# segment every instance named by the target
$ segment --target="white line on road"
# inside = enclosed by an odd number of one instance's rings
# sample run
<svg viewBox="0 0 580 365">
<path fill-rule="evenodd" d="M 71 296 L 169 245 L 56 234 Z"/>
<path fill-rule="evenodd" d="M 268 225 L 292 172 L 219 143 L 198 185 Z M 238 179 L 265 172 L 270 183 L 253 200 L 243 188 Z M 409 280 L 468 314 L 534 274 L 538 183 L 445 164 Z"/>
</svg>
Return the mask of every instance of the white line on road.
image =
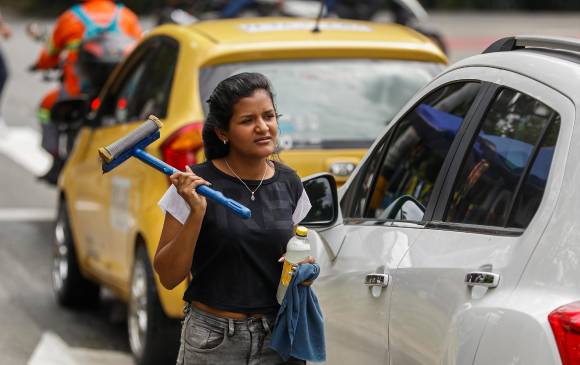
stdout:
<svg viewBox="0 0 580 365">
<path fill-rule="evenodd" d="M 32 365 L 107 365 L 134 365 L 133 361 L 130 355 L 117 351 L 97 350 L 78 348 L 72 348 L 66 344 L 64 340 L 57 335 L 51 332 L 45 332 L 42 336 L 39 342 L 27 364 Z"/>
<path fill-rule="evenodd" d="M 42 336 L 40 341 L 34 351 L 31 357 L 28 361 L 28 365 L 75 365 L 77 364 L 75 360 L 69 352 L 68 345 L 59 337 L 57 335 L 50 332 L 45 332 Z"/>
<path fill-rule="evenodd" d="M 41 136 L 37 131 L 29 127 L 2 127 L 0 131 L 2 137 L 0 140 L 0 153 L 6 156 L 29 171 L 36 176 L 44 174 L 49 168 L 52 162 L 52 157 L 40 147 Z"/>
<path fill-rule="evenodd" d="M 53 221 L 56 217 L 56 213 L 54 209 L 40 208 L 0 208 L 0 222 L 35 221 Z"/>
</svg>

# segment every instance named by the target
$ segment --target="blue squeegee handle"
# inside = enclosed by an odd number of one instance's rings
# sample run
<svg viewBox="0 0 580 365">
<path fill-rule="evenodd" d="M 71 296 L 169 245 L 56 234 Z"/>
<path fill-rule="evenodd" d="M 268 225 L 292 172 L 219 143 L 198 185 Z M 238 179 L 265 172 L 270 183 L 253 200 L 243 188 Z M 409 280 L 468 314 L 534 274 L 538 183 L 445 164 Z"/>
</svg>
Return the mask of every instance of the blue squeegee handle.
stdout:
<svg viewBox="0 0 580 365">
<path fill-rule="evenodd" d="M 241 217 L 247 219 L 251 217 L 251 213 L 250 209 L 230 198 L 225 197 L 222 193 L 211 188 L 205 185 L 201 185 L 196 188 L 196 192 L 221 204 L 232 210 L 236 214 Z M 178 170 L 164 162 L 152 156 L 140 148 L 135 148 L 133 151 L 133 156 L 145 163 L 153 167 L 167 175 L 171 175 L 180 170 Z"/>
</svg>

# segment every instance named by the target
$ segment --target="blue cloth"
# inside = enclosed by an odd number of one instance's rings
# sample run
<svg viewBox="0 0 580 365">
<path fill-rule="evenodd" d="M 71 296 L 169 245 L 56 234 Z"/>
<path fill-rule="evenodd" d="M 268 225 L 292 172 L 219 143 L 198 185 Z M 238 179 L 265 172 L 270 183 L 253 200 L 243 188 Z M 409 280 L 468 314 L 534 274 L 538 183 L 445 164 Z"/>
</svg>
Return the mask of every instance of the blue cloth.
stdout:
<svg viewBox="0 0 580 365">
<path fill-rule="evenodd" d="M 297 268 L 289 285 L 278 313 L 272 335 L 271 346 L 285 361 L 291 356 L 302 360 L 314 362 L 321 362 L 326 360 L 323 317 L 315 292 L 310 286 L 300 285 L 304 281 L 313 280 L 318 276 L 320 269 L 317 264 L 301 264 Z"/>
</svg>

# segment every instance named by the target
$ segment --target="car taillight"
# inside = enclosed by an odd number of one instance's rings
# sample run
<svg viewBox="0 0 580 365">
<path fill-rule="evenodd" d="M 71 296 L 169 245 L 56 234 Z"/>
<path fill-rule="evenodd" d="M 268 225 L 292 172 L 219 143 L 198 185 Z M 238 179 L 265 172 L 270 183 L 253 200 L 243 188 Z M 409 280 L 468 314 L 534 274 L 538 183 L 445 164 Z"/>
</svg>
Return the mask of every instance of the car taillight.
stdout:
<svg viewBox="0 0 580 365">
<path fill-rule="evenodd" d="M 93 99 L 90 105 L 91 111 L 95 111 L 100 107 L 101 103 L 101 102 L 100 98 L 96 97 L 98 98 Z"/>
<path fill-rule="evenodd" d="M 170 165 L 182 171 L 184 170 L 186 165 L 191 165 L 198 162 L 196 156 L 202 145 L 202 134 L 203 122 L 195 122 L 182 127 L 169 136 L 160 146 L 161 153 L 164 161 Z"/>
<path fill-rule="evenodd" d="M 560 307 L 551 312 L 548 316 L 549 321 L 553 331 L 563 365 L 567 365 L 580 364 L 580 300 Z"/>
</svg>

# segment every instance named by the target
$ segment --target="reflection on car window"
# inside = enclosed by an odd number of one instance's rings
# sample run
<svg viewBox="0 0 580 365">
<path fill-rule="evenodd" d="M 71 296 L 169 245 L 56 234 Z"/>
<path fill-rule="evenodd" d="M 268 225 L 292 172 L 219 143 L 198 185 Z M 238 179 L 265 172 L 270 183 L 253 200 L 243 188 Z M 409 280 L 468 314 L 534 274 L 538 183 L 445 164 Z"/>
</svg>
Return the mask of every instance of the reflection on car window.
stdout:
<svg viewBox="0 0 580 365">
<path fill-rule="evenodd" d="M 234 74 L 241 72 L 260 72 L 267 76 L 272 83 L 276 96 L 277 109 L 282 115 L 279 121 L 280 134 L 279 138 L 282 149 L 340 148 L 368 148 L 394 116 L 415 93 L 432 79 L 441 69 L 442 65 L 426 62 L 389 60 L 343 59 L 327 59 L 321 60 L 268 61 L 225 64 L 202 68 L 199 81 L 201 100 L 206 100 L 218 82 Z M 207 103 L 202 103 L 207 114 Z"/>
<path fill-rule="evenodd" d="M 153 114 L 161 118 L 166 117 L 166 111 L 170 95 L 174 71 L 177 60 L 177 48 L 163 43 L 148 60 L 145 71 L 146 77 L 141 78 L 142 81 L 137 84 L 127 83 L 118 100 L 117 107 L 117 114 L 119 120 L 131 121 L 145 119 L 148 115 Z"/>
<path fill-rule="evenodd" d="M 136 95 L 138 87 L 141 82 L 146 66 L 146 62 L 140 62 L 135 69 L 122 88 L 116 101 L 115 106 L 115 111 L 114 115 L 118 123 L 123 123 L 131 119 L 128 113 L 128 100 L 132 100 L 132 96 Z"/>
<path fill-rule="evenodd" d="M 122 72 L 123 78 L 114 89 L 110 89 L 108 94 L 104 98 L 99 113 L 103 125 L 119 124 L 144 119 L 151 113 L 161 118 L 166 116 L 178 51 L 178 47 L 169 41 L 161 41 L 156 38 L 144 44 L 134 51 L 131 57 L 134 62 L 130 60 L 127 64 L 131 68 L 126 72 Z"/>
<path fill-rule="evenodd" d="M 450 84 L 437 90 L 429 95 L 399 122 L 392 137 L 379 170 L 378 178 L 374 178 L 374 171 L 370 171 L 363 181 L 362 188 L 364 196 L 370 196 L 369 202 L 362 201 L 366 206 L 364 217 L 382 220 L 387 219 L 420 221 L 429 202 L 434 184 L 451 145 L 480 88 L 480 84 L 475 82 Z M 372 187 L 367 193 L 363 190 Z"/>
<path fill-rule="evenodd" d="M 508 227 L 522 228 L 526 228 L 537 210 L 539 206 L 545 189 L 558 134 L 560 127 L 560 117 L 556 116 L 554 120 L 551 122 L 547 132 L 534 158 L 534 161 L 526 177 L 515 201 L 508 223 Z"/>
<path fill-rule="evenodd" d="M 494 100 L 466 157 L 458 175 L 447 211 L 446 221 L 450 222 L 502 227 L 526 227 L 538 207 L 545 187 L 560 123 L 554 111 L 534 98 L 510 89 L 503 89 Z M 514 202 L 515 194 L 521 184 L 521 190 Z M 512 205 L 515 209 L 511 215 Z"/>
<path fill-rule="evenodd" d="M 137 88 L 143 77 L 147 62 L 153 48 L 151 43 L 145 43 L 133 52 L 130 59 L 125 65 L 125 69 L 129 67 L 129 70 L 123 70 L 121 74 L 123 79 L 119 82 L 118 86 L 110 88 L 103 98 L 103 102 L 99 110 L 99 113 L 102 125 L 106 126 L 127 122 L 126 106 L 128 96 L 135 94 Z"/>
</svg>

